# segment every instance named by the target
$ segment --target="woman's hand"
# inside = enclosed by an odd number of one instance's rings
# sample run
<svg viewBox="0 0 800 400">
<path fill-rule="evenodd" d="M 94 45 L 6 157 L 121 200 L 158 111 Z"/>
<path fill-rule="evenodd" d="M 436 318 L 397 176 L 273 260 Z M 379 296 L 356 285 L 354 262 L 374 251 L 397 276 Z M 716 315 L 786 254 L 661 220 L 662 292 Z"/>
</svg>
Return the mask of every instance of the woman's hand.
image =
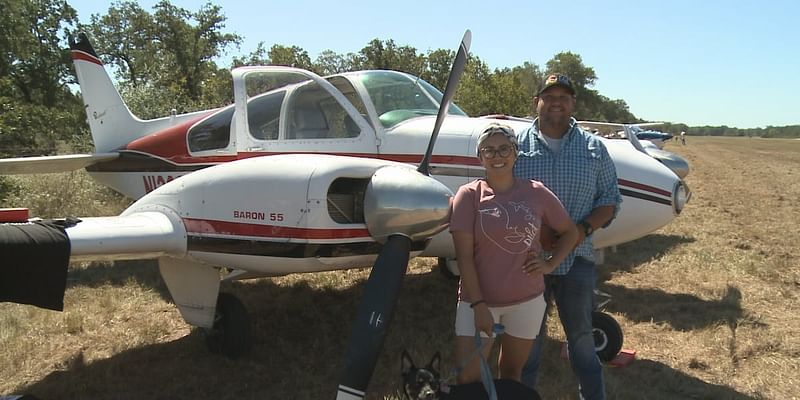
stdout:
<svg viewBox="0 0 800 400">
<path fill-rule="evenodd" d="M 529 275 L 536 274 L 547 274 L 553 271 L 557 265 L 551 262 L 551 258 L 545 259 L 537 253 L 530 253 L 529 257 L 523 267 L 524 272 Z"/>
<path fill-rule="evenodd" d="M 482 332 L 486 334 L 491 338 L 493 334 L 493 329 L 494 321 L 491 312 L 485 302 L 481 302 L 483 303 L 478 304 L 473 307 L 475 324 L 476 330 Z"/>
</svg>

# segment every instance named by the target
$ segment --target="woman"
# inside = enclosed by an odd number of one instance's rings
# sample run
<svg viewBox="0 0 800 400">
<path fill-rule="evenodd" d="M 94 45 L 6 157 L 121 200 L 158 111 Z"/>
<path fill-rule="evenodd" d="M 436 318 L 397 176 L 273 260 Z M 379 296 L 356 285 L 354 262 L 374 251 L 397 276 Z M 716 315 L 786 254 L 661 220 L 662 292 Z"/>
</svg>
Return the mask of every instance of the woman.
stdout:
<svg viewBox="0 0 800 400">
<path fill-rule="evenodd" d="M 456 363 L 463 368 L 458 377 L 458 384 L 480 381 L 480 360 L 476 357 L 466 360 L 475 350 L 475 331 L 480 331 L 484 341 L 483 356 L 488 359 L 492 345 L 492 327 L 495 322 L 503 324 L 506 329 L 501 338 L 498 366 L 499 377 L 521 381 L 521 370 L 540 328 L 545 309 L 543 276 L 559 265 L 573 248 L 578 237 L 577 229 L 556 196 L 539 182 L 513 178 L 513 167 L 517 157 L 517 139 L 511 127 L 493 123 L 478 137 L 477 150 L 478 157 L 486 172 L 486 178 L 473 181 L 460 187 L 454 199 L 450 227 L 454 242 L 461 278 L 456 320 Z M 550 257 L 544 257 L 540 243 L 540 232 L 544 225 L 552 229 L 558 235 Z"/>
</svg>

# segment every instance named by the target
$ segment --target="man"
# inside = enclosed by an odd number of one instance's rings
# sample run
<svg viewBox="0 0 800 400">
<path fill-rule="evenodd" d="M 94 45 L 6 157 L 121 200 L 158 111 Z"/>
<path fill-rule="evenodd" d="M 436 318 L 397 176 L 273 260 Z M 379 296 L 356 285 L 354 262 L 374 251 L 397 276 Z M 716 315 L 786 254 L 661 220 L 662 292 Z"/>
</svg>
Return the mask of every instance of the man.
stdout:
<svg viewBox="0 0 800 400">
<path fill-rule="evenodd" d="M 621 201 L 615 167 L 600 138 L 580 129 L 572 115 L 576 101 L 576 91 L 570 79 L 565 75 L 553 74 L 546 77 L 534 99 L 537 116 L 531 127 L 519 133 L 519 155 L 514 172 L 516 176 L 540 181 L 560 199 L 573 221 L 577 224 L 579 235 L 578 244 L 569 256 L 546 278 L 545 298 L 554 300 L 568 341 L 570 363 L 579 381 L 579 391 L 583 399 L 605 399 L 605 393 L 601 364 L 595 352 L 592 330 L 593 292 L 597 278 L 591 235 L 596 230 L 607 226 L 615 216 Z M 535 387 L 539 367 L 543 340 L 537 340 L 523 370 L 523 383 Z M 539 335 L 546 333 L 546 314 Z"/>
</svg>

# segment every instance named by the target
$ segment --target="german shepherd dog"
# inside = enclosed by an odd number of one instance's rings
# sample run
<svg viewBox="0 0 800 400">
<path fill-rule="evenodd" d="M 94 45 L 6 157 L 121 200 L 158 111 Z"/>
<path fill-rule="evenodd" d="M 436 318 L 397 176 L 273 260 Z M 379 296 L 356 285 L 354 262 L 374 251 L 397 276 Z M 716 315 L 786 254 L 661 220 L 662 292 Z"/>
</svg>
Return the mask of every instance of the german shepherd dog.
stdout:
<svg viewBox="0 0 800 400">
<path fill-rule="evenodd" d="M 440 353 L 436 352 L 428 364 L 421 368 L 416 366 L 407 351 L 404 350 L 401 359 L 401 371 L 403 382 L 403 392 L 407 399 L 412 400 L 488 400 L 488 395 L 481 382 L 458 385 L 447 385 L 442 380 L 439 372 L 440 362 Z M 519 382 L 508 379 L 495 379 L 495 384 L 498 400 L 541 400 L 537 392 Z"/>
</svg>

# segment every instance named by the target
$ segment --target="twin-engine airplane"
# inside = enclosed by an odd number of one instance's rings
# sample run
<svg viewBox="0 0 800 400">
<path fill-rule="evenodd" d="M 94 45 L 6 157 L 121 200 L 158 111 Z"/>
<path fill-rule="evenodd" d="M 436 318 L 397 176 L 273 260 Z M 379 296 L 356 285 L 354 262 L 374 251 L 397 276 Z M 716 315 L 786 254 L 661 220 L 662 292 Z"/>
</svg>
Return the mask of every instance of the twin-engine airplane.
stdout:
<svg viewBox="0 0 800 400">
<path fill-rule="evenodd" d="M 241 302 L 219 291 L 221 271 L 231 271 L 223 279 L 240 279 L 361 267 L 374 264 L 354 326 L 338 398 L 363 398 L 387 328 L 409 257 L 430 256 L 454 259 L 451 238 L 442 231 L 448 222 L 451 193 L 460 185 L 485 174 L 476 156 L 476 138 L 494 118 L 470 118 L 451 101 L 466 61 L 470 38 L 468 30 L 459 48 L 444 94 L 420 78 L 394 71 L 365 71 L 340 74 L 323 78 L 304 70 L 279 66 L 237 68 L 232 71 L 235 103 L 224 108 L 140 121 L 127 108 L 85 35 L 70 44 L 95 147 L 95 154 L 0 160 L 0 174 L 52 172 L 84 168 L 98 181 L 137 201 L 117 217 L 82 218 L 64 228 L 70 247 L 69 260 L 158 258 L 161 273 L 182 316 L 189 324 L 209 329 L 210 346 L 233 356 L 246 351 L 247 323 Z M 690 192 L 673 170 L 624 141 L 605 141 L 616 166 L 624 202 L 614 224 L 594 234 L 598 249 L 636 239 L 665 225 L 682 211 Z M 506 117 L 504 122 L 520 130 L 532 121 Z M 14 249 L 3 249 L 4 256 Z"/>
</svg>

